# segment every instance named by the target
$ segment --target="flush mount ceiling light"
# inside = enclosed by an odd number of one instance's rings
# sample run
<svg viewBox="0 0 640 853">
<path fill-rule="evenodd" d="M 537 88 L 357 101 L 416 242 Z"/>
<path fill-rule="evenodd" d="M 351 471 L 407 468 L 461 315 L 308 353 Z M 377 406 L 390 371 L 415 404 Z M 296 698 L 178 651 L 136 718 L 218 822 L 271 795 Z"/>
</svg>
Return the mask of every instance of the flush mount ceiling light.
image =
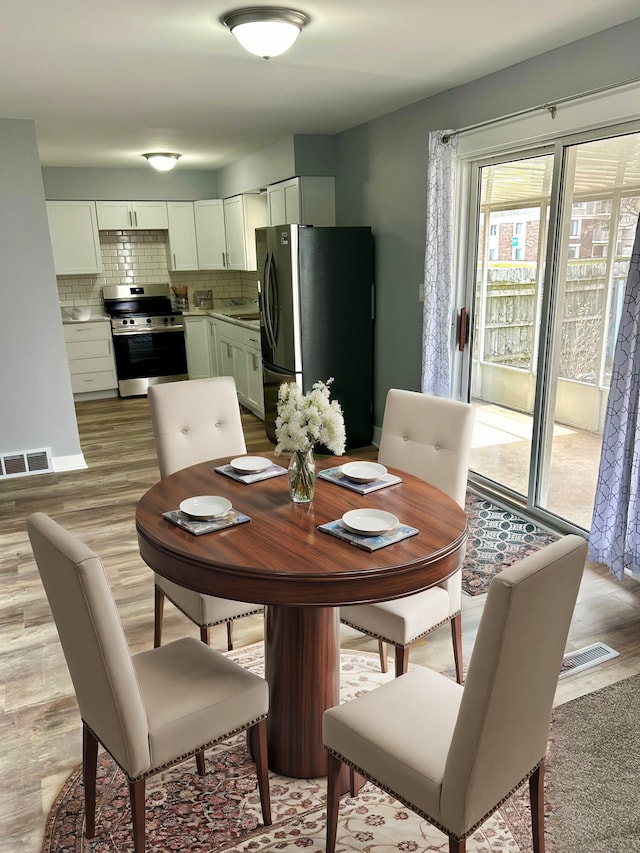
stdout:
<svg viewBox="0 0 640 853">
<path fill-rule="evenodd" d="M 168 171 L 174 168 L 181 154 L 162 152 L 158 152 L 156 153 L 148 153 L 141 155 L 146 159 L 153 168 L 159 171 Z"/>
<path fill-rule="evenodd" d="M 228 27 L 243 47 L 251 53 L 266 59 L 280 55 L 289 49 L 296 40 L 302 29 L 309 21 L 308 16 L 301 12 L 287 8 L 275 7 L 249 7 L 233 11 L 221 17 L 221 22 Z"/>
</svg>

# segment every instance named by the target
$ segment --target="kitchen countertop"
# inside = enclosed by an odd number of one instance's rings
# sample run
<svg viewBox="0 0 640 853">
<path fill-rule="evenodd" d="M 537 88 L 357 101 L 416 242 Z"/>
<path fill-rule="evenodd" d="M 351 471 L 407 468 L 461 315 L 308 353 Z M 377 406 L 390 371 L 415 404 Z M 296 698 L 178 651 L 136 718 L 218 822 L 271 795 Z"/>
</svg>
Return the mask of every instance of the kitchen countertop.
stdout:
<svg viewBox="0 0 640 853">
<path fill-rule="evenodd" d="M 71 324 L 86 323 L 105 322 L 109 322 L 109 317 L 104 314 L 95 314 L 84 320 L 71 318 L 73 317 L 62 316 L 62 321 L 63 325 Z"/>
<path fill-rule="evenodd" d="M 227 306 L 221 305 L 213 309 L 191 309 L 183 312 L 183 316 L 208 316 L 228 322 L 246 328 L 256 330 L 260 328 L 259 319 L 252 320 L 240 319 L 238 315 L 245 315 L 251 313 L 257 314 L 257 307 L 255 302 L 246 302 Z"/>
</svg>

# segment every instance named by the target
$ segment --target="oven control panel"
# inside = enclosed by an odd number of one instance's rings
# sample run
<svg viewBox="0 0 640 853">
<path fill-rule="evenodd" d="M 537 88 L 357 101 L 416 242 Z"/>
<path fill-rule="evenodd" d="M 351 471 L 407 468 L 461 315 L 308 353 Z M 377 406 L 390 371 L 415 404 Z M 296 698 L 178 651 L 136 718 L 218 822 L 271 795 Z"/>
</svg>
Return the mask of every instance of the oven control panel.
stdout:
<svg viewBox="0 0 640 853">
<path fill-rule="evenodd" d="M 114 333 L 122 332 L 151 331 L 156 331 L 164 329 L 183 329 L 183 320 L 182 315 L 164 315 L 162 316 L 144 316 L 112 317 L 111 322 L 111 326 Z"/>
</svg>

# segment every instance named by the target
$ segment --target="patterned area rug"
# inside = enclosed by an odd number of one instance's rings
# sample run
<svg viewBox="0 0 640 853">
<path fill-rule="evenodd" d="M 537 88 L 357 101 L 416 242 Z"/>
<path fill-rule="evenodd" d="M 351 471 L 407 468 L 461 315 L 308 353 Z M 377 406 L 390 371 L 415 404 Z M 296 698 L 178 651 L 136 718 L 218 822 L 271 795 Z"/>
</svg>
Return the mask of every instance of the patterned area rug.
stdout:
<svg viewBox="0 0 640 853">
<path fill-rule="evenodd" d="M 471 492 L 467 492 L 465 507 L 469 524 L 466 559 L 463 565 L 462 589 L 469 595 L 476 595 L 486 592 L 493 576 L 508 566 L 556 540 L 557 536 L 520 517 L 497 506 Z"/>
<path fill-rule="evenodd" d="M 261 825 L 261 812 L 253 764 L 249 760 L 244 736 L 237 737 L 207 752 L 207 776 L 198 777 L 193 759 L 147 781 L 147 853 L 235 851 L 242 853 L 272 853 L 298 850 L 325 851 L 325 780 L 296 780 L 270 774 L 273 826 L 266 828 Z M 42 853 L 123 853 L 132 849 L 128 790 L 123 775 L 108 756 L 101 754 L 98 766 L 98 803 L 96 813 L 96 838 L 90 843 L 83 838 L 84 804 L 80 766 L 71 774 L 53 805 L 46 828 Z M 367 783 L 357 798 L 341 800 L 337 853 L 387 853 L 392 850 L 407 853 L 448 853 L 447 838 L 392 798 Z M 504 808 L 485 823 L 467 842 L 467 853 L 529 853 L 530 819 L 526 797 L 515 797 L 505 806 L 510 818 L 506 821 Z M 389 680 L 393 675 L 379 673 L 377 655 L 344 650 L 341 654 L 341 699 L 348 700 Z M 231 657 L 252 671 L 262 674 L 262 643 L 229 653 Z"/>
</svg>

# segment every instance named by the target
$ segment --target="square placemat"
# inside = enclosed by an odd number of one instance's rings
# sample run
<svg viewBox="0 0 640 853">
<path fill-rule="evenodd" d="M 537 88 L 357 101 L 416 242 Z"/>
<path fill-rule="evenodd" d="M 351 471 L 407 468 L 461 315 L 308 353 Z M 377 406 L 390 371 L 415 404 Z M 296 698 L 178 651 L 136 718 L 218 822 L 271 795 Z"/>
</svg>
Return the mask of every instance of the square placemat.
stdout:
<svg viewBox="0 0 640 853">
<path fill-rule="evenodd" d="M 340 466 L 319 471 L 318 477 L 352 490 L 364 495 L 402 482 L 402 478 L 389 473 L 369 483 L 357 483 L 345 476 Z"/>
<path fill-rule="evenodd" d="M 250 521 L 250 517 L 235 510 L 232 510 L 223 517 L 218 519 L 206 520 L 195 519 L 189 516 L 178 509 L 179 510 L 168 511 L 163 513 L 163 518 L 195 535 L 200 535 L 221 530 L 241 524 Z"/>
<path fill-rule="evenodd" d="M 393 531 L 377 536 L 370 536 L 353 533 L 345 527 L 342 521 L 338 519 L 318 526 L 319 530 L 334 536 L 356 546 L 371 552 L 418 534 L 419 529 L 406 525 L 398 525 Z"/>
</svg>

